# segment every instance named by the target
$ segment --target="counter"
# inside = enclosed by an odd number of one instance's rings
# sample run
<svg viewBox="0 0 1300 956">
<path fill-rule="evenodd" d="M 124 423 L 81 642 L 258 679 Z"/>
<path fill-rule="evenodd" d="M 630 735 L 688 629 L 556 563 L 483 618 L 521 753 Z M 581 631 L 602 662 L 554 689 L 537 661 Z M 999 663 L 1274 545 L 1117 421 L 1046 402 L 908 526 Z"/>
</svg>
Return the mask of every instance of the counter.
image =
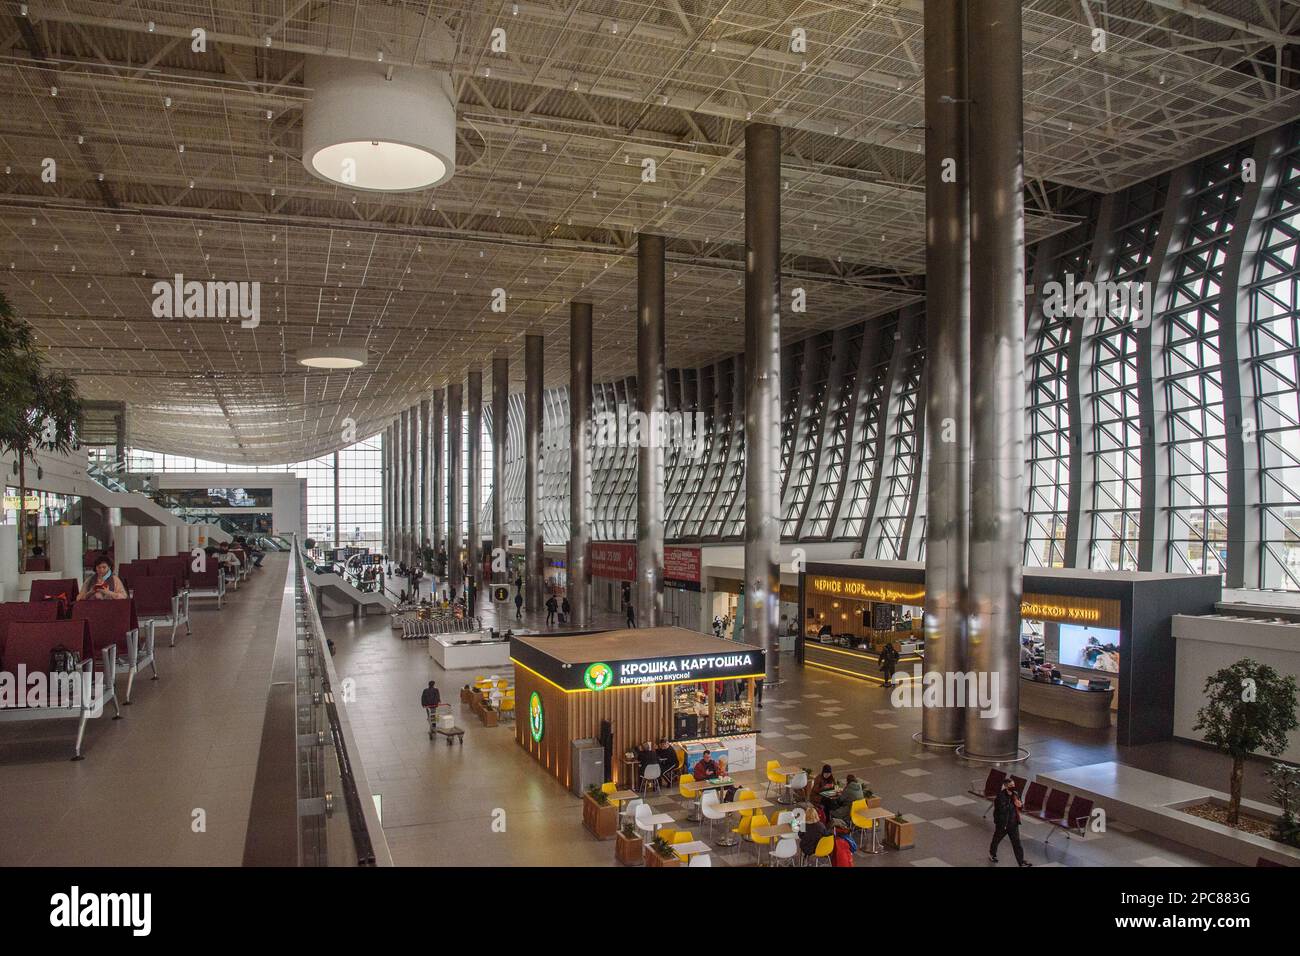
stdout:
<svg viewBox="0 0 1300 956">
<path fill-rule="evenodd" d="M 510 645 L 508 640 L 491 640 L 491 631 L 486 630 L 474 632 L 459 632 L 436 635 L 428 637 L 428 652 L 430 657 L 446 670 L 496 668 L 506 668 L 510 663 Z"/>
<path fill-rule="evenodd" d="M 1113 688 L 1103 691 L 1086 690 L 1066 683 L 1049 683 L 1022 676 L 1020 680 L 1020 709 L 1022 713 L 1063 721 L 1081 727 L 1097 729 L 1108 728 L 1111 722 L 1111 705 L 1115 692 Z"/>
<path fill-rule="evenodd" d="M 880 659 L 877 653 L 868 649 L 855 649 L 840 645 L 819 643 L 809 637 L 804 646 L 804 665 L 823 668 L 878 684 L 884 684 L 884 679 L 880 669 Z M 923 656 L 920 652 L 902 653 L 894 669 L 911 673 L 913 666 L 923 662 Z"/>
</svg>

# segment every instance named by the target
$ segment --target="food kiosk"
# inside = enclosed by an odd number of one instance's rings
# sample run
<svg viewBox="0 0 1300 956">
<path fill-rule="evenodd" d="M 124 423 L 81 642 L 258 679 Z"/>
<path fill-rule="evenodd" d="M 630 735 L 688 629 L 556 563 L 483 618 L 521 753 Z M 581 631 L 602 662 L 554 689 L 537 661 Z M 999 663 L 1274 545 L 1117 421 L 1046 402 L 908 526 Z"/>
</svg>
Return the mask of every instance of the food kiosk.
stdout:
<svg viewBox="0 0 1300 956">
<path fill-rule="evenodd" d="M 757 758 L 754 726 L 754 680 L 763 678 L 766 657 L 760 648 L 682 628 L 664 627 L 620 630 L 581 635 L 524 635 L 511 638 L 511 652 L 520 717 L 516 726 L 516 741 L 567 788 L 573 787 L 573 742 L 593 739 L 602 742 L 606 751 L 605 778 L 623 786 L 632 784 L 633 771 L 621 758 L 642 743 L 666 738 L 697 759 L 705 746 L 725 756 L 730 770 L 753 769 Z"/>
<path fill-rule="evenodd" d="M 1219 576 L 1055 568 L 1024 568 L 1021 608 L 1022 656 L 1020 707 L 1023 712 L 1093 728 L 1110 727 L 1113 708 L 1118 744 L 1130 745 L 1172 739 L 1174 650 L 1170 621 L 1173 614 L 1210 614 L 1223 591 Z M 896 669 L 917 679 L 924 671 L 925 566 L 920 562 L 852 560 L 808 563 L 800 577 L 800 616 L 803 626 L 797 652 L 798 663 L 882 684 L 879 653 L 887 640 L 901 653 Z"/>
</svg>

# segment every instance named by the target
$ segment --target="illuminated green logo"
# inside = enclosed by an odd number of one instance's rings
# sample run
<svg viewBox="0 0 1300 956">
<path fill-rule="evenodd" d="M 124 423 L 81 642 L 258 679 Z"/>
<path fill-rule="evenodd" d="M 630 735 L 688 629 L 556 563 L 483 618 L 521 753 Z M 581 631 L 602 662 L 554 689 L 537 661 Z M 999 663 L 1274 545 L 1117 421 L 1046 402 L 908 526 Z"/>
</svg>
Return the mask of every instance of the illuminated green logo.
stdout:
<svg viewBox="0 0 1300 956">
<path fill-rule="evenodd" d="M 599 662 L 588 665 L 584 673 L 584 683 L 587 688 L 594 691 L 604 690 L 612 686 L 614 678 L 614 672 L 608 664 Z"/>
<path fill-rule="evenodd" d="M 544 730 L 544 720 L 542 700 L 537 692 L 532 692 L 529 703 L 529 726 L 532 737 L 535 742 L 541 742 Z"/>
</svg>

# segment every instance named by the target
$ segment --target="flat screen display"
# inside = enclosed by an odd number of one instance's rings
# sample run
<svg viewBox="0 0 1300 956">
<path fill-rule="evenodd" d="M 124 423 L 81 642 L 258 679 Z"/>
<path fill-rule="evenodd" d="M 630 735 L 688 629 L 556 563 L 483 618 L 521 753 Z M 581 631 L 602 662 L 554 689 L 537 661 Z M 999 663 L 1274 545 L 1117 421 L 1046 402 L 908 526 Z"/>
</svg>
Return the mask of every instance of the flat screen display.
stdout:
<svg viewBox="0 0 1300 956">
<path fill-rule="evenodd" d="M 1060 624 L 1059 629 L 1059 664 L 1115 674 L 1119 673 L 1120 631 L 1116 629 Z"/>
</svg>

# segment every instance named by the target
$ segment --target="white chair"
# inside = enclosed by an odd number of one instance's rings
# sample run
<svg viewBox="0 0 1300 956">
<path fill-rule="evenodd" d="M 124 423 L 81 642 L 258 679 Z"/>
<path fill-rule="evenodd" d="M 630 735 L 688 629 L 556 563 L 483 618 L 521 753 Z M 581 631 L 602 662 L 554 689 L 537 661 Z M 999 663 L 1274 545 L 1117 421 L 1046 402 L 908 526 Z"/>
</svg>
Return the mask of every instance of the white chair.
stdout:
<svg viewBox="0 0 1300 956">
<path fill-rule="evenodd" d="M 701 801 L 701 811 L 704 818 L 708 822 L 710 838 L 713 834 L 713 823 L 718 820 L 725 820 L 729 815 L 716 790 L 709 790 L 704 792 Z"/>
<path fill-rule="evenodd" d="M 689 867 L 712 867 L 710 854 L 704 853 L 697 853 L 691 857 L 687 865 Z"/>
<path fill-rule="evenodd" d="M 790 778 L 786 784 L 787 793 L 791 800 L 793 800 L 793 792 L 797 790 L 802 790 L 808 786 L 808 777 L 807 772 L 801 770 Z"/>
<path fill-rule="evenodd" d="M 674 822 L 674 818 L 667 814 L 655 814 L 648 804 L 642 803 L 635 812 L 635 823 L 638 829 L 646 832 L 651 842 L 659 826 Z"/>
<path fill-rule="evenodd" d="M 771 853 L 771 859 L 776 866 L 789 865 L 796 861 L 799 848 L 798 838 L 793 835 L 780 837 Z"/>
<path fill-rule="evenodd" d="M 624 824 L 629 818 L 635 820 L 639 808 L 645 805 L 644 801 L 638 797 L 624 803 L 620 809 L 619 815 L 620 819 L 620 826 Z"/>
<path fill-rule="evenodd" d="M 641 783 L 641 791 L 643 795 L 648 792 L 649 788 L 653 786 L 656 794 L 660 794 L 660 780 L 662 773 L 662 769 L 658 763 L 650 763 L 646 767 L 642 774 Z"/>
</svg>

